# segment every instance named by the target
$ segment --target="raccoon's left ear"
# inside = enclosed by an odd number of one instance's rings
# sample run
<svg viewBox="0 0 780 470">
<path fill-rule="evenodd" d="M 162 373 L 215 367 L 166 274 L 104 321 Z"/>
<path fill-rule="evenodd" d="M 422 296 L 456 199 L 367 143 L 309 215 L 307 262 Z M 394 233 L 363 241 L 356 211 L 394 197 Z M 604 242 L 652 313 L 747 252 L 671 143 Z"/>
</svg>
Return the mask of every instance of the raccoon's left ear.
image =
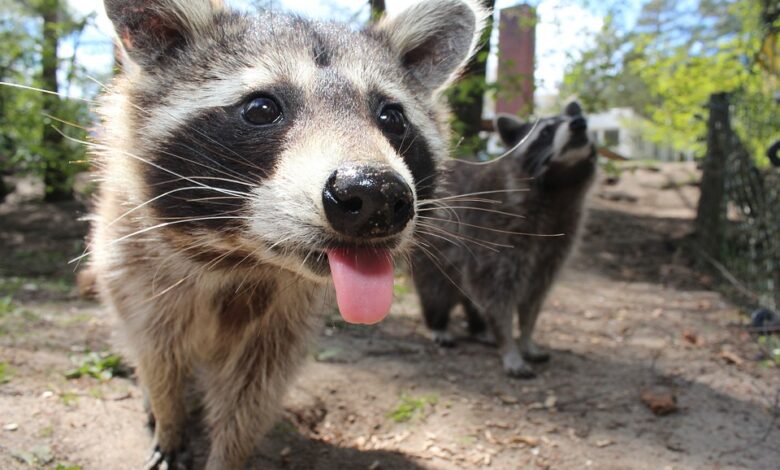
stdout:
<svg viewBox="0 0 780 470">
<path fill-rule="evenodd" d="M 506 146 L 513 147 L 529 133 L 533 126 L 531 123 L 525 122 L 514 116 L 507 114 L 500 114 L 495 118 L 494 127 L 502 141 Z"/>
<path fill-rule="evenodd" d="M 480 40 L 485 21 L 490 13 L 475 0 L 431 0 L 418 3 L 408 8 L 397 16 L 384 18 L 372 29 L 388 40 L 392 49 L 398 54 L 404 67 L 408 69 L 421 85 L 431 93 L 437 92 L 456 78 L 471 56 L 475 53 Z"/>
<path fill-rule="evenodd" d="M 217 13 L 223 9 L 222 0 L 103 0 L 107 15 L 114 25 L 117 37 L 123 48 L 132 61 L 145 68 L 161 65 L 161 58 L 168 57 L 171 51 L 192 42 L 199 32 L 208 27 Z"/>
</svg>

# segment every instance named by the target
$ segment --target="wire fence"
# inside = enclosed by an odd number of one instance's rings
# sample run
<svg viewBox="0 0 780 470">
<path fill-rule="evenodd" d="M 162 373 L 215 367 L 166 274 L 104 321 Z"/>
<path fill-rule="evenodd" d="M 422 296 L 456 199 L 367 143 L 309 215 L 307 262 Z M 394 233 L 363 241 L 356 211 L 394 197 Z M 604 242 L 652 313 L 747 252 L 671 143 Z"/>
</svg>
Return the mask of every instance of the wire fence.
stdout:
<svg viewBox="0 0 780 470">
<path fill-rule="evenodd" d="M 733 277 L 732 282 L 750 303 L 776 309 L 780 306 L 780 169 L 772 165 L 767 156 L 767 151 L 780 137 L 780 106 L 764 97 L 733 94 L 726 96 L 728 122 L 709 131 L 729 134 L 730 146 L 724 153 L 724 195 L 725 203 L 721 204 L 723 227 L 719 261 Z"/>
</svg>

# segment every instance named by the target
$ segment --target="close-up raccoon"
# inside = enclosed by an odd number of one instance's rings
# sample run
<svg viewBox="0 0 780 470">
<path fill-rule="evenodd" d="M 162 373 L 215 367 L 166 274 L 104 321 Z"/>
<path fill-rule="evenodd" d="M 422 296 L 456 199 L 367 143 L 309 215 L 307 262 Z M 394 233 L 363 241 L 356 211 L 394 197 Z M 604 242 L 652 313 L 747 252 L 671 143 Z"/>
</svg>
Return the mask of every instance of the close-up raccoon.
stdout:
<svg viewBox="0 0 780 470">
<path fill-rule="evenodd" d="M 91 234 L 91 264 L 102 299 L 120 318 L 117 334 L 133 362 L 149 403 L 155 427 L 155 450 L 147 468 L 189 468 L 192 464 L 186 424 L 192 410 L 188 397 L 195 392 L 211 445 L 205 466 L 209 470 L 240 468 L 274 420 L 286 385 L 305 355 L 310 335 L 320 321 L 331 282 L 344 320 L 355 323 L 375 324 L 388 313 L 393 292 L 393 260 L 409 250 L 418 232 L 418 206 L 433 194 L 439 164 L 447 155 L 449 145 L 442 94 L 474 52 L 487 13 L 471 0 L 432 0 L 420 2 L 363 30 L 271 12 L 254 15 L 232 11 L 217 0 L 104 0 L 122 50 L 122 70 L 101 100 L 102 130 L 94 149 L 102 177 Z"/>
<path fill-rule="evenodd" d="M 446 176 L 439 192 L 448 205 L 420 218 L 427 233 L 422 247 L 413 254 L 413 278 L 427 326 L 432 330 L 435 340 L 446 347 L 454 344 L 453 337 L 447 330 L 451 309 L 462 303 L 472 335 L 493 334 L 507 375 L 524 378 L 534 377 L 535 373 L 525 361 L 542 362 L 549 359 L 549 355 L 538 348 L 532 340 L 533 331 L 547 293 L 576 240 L 583 215 L 585 199 L 596 173 L 596 150 L 587 133 L 587 122 L 578 103 L 570 103 L 563 114 L 537 121 L 524 122 L 513 116 L 503 115 L 496 120 L 496 129 L 509 151 L 502 159 L 484 164 L 455 160 L 449 162 L 442 171 Z M 520 327 L 519 349 L 513 337 L 513 319 L 517 311 Z M 452 195 L 473 195 L 471 200 Z"/>
</svg>

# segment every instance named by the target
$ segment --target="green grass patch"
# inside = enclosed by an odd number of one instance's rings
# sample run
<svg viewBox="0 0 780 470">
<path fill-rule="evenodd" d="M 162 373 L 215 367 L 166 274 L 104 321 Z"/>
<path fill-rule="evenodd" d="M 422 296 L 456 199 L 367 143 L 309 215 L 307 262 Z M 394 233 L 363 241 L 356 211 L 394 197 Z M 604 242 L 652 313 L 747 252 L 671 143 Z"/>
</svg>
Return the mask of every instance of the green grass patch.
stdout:
<svg viewBox="0 0 780 470">
<path fill-rule="evenodd" d="M 761 362 L 765 366 L 772 366 L 776 367 L 780 366 L 780 336 L 776 335 L 763 335 L 758 338 L 758 342 L 768 357 Z"/>
<path fill-rule="evenodd" d="M 0 384 L 4 384 L 10 382 L 13 373 L 12 369 L 8 364 L 4 362 L 0 362 Z"/>
<path fill-rule="evenodd" d="M 82 470 L 82 467 L 78 465 L 64 464 L 58 464 L 55 468 L 55 470 Z"/>
<path fill-rule="evenodd" d="M 386 417 L 397 423 L 401 423 L 409 421 L 421 413 L 430 405 L 435 405 L 438 401 L 435 396 L 415 397 L 405 394 L 401 394 L 398 405 L 392 410 L 387 413 Z"/>
<path fill-rule="evenodd" d="M 394 292 L 395 296 L 402 296 L 410 293 L 410 289 L 407 283 L 403 282 L 396 282 L 394 285 Z"/>
<path fill-rule="evenodd" d="M 115 377 L 126 377 L 130 375 L 130 369 L 124 364 L 119 356 L 115 354 L 107 353 L 89 352 L 84 355 L 79 357 L 70 357 L 76 367 L 64 373 L 67 379 L 77 379 L 88 376 L 101 381 L 107 381 Z"/>
<path fill-rule="evenodd" d="M 54 427 L 50 425 L 40 429 L 38 432 L 38 437 L 45 439 L 51 438 L 54 434 Z"/>
<path fill-rule="evenodd" d="M 75 405 L 78 401 L 79 398 L 77 394 L 73 392 L 66 392 L 62 394 L 61 393 L 60 399 L 62 403 L 66 406 L 71 407 Z"/>
<path fill-rule="evenodd" d="M 66 277 L 0 277 L 0 299 L 4 296 L 13 296 L 23 291 L 40 292 L 47 292 L 62 295 L 69 294 L 74 288 L 74 281 Z"/>
<path fill-rule="evenodd" d="M 0 318 L 11 314 L 15 311 L 15 307 L 13 302 L 13 298 L 11 295 L 7 295 L 0 298 Z"/>
</svg>

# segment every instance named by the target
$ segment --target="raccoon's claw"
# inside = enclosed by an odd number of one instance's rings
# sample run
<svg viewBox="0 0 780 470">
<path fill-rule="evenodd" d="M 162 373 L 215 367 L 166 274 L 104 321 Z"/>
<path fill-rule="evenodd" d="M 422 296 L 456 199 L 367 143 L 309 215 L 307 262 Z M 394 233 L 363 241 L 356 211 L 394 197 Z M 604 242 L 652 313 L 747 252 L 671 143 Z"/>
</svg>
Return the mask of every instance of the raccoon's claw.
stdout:
<svg viewBox="0 0 780 470">
<path fill-rule="evenodd" d="M 523 360 L 519 355 L 512 354 L 503 357 L 502 361 L 504 370 L 509 377 L 521 379 L 531 379 L 536 377 L 537 375 Z"/>
<path fill-rule="evenodd" d="M 520 350 L 523 358 L 528 361 L 535 363 L 541 363 L 549 361 L 550 357 L 550 354 L 544 351 L 537 346 L 534 341 L 528 340 L 524 341 L 521 337 Z"/>
<path fill-rule="evenodd" d="M 456 342 L 452 334 L 446 331 L 433 331 L 432 333 L 434 341 L 441 347 L 451 348 L 455 346 Z"/>
<path fill-rule="evenodd" d="M 165 452 L 161 450 L 159 446 L 155 446 L 151 455 L 144 466 L 144 470 L 190 470 L 192 466 L 189 453 L 185 451 L 177 451 Z"/>
<path fill-rule="evenodd" d="M 533 351 L 529 351 L 523 352 L 523 358 L 529 362 L 540 363 L 548 362 L 550 359 L 550 354 L 546 352 L 537 350 Z"/>
</svg>

